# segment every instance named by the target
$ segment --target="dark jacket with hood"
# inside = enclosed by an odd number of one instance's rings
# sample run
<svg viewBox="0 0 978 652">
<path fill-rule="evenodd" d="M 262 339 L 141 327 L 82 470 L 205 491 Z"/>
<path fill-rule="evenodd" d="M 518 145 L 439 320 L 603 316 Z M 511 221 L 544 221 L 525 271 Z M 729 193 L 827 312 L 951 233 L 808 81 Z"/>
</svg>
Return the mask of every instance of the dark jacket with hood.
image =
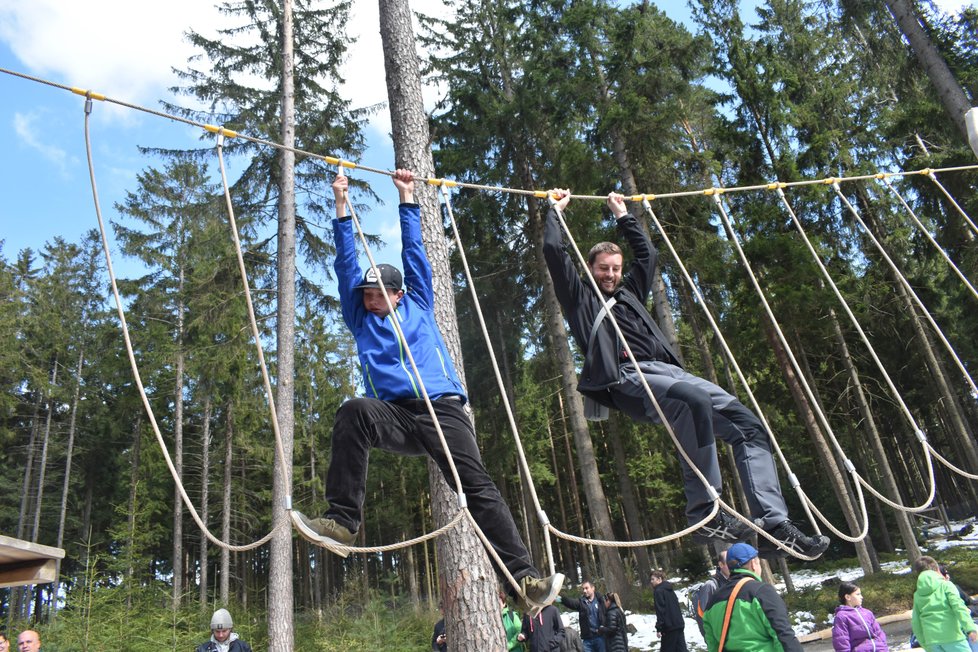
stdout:
<svg viewBox="0 0 978 652">
<path fill-rule="evenodd" d="M 611 319 L 603 319 L 596 331 L 592 332 L 595 322 L 601 314 L 609 297 L 598 296 L 591 285 L 582 280 L 566 248 L 555 210 L 552 206 L 546 218 L 543 247 L 545 257 L 557 297 L 577 344 L 585 358 L 579 378 L 578 391 L 603 405 L 615 407 L 610 389 L 620 383 L 619 365 L 626 360 Z M 617 302 L 611 310 L 620 325 L 627 321 L 632 327 L 623 327 L 623 333 L 647 331 L 657 352 L 656 358 L 681 367 L 679 359 L 643 303 L 651 290 L 658 253 L 634 216 L 627 214 L 617 220 L 618 233 L 627 241 L 634 257 L 613 297 Z"/>
<path fill-rule="evenodd" d="M 565 630 L 558 610 L 553 605 L 547 605 L 535 618 L 531 618 L 529 614 L 525 614 L 521 632 L 525 638 L 529 652 L 559 652 L 565 637 Z"/>
<path fill-rule="evenodd" d="M 656 616 L 656 629 L 659 633 L 684 629 L 685 624 L 676 594 L 671 584 L 665 580 L 654 587 L 653 594 L 654 605 Z"/>
</svg>

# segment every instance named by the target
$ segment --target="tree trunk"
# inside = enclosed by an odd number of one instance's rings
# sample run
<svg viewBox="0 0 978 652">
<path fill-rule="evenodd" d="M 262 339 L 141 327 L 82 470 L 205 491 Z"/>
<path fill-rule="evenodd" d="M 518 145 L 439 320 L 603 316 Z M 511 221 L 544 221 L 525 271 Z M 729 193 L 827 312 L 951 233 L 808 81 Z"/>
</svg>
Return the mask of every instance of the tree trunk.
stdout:
<svg viewBox="0 0 978 652">
<path fill-rule="evenodd" d="M 54 408 L 53 392 L 57 382 L 58 359 L 55 358 L 51 375 L 50 385 L 47 393 L 48 399 L 48 408 L 42 441 L 40 458 L 38 466 L 38 475 L 33 526 L 31 536 L 31 542 L 38 542 L 40 526 L 40 518 L 42 511 L 42 502 L 44 486 L 46 475 L 46 466 Z"/>
<path fill-rule="evenodd" d="M 646 538 L 645 529 L 642 520 L 642 511 L 639 507 L 636 497 L 636 491 L 629 472 L 626 453 L 617 419 L 609 419 L 605 424 L 606 435 L 611 444 L 614 458 L 616 472 L 618 476 L 622 507 L 630 540 L 642 540 Z M 646 547 L 629 548 L 635 557 L 637 575 L 641 586 L 648 588 L 650 583 L 651 563 Z M 620 587 L 623 598 L 629 599 L 634 596 L 630 589 L 632 585 L 628 584 Z"/>
<path fill-rule="evenodd" d="M 180 265 L 178 275 L 177 327 L 176 334 L 175 382 L 174 391 L 174 449 L 173 460 L 177 478 L 175 483 L 183 483 L 183 415 L 184 365 L 183 340 L 184 320 L 184 306 L 182 298 L 184 279 L 184 266 Z M 183 503 L 178 486 L 174 486 L 173 500 L 174 509 L 173 520 L 173 537 L 172 560 L 173 573 L 172 594 L 172 609 L 178 610 L 182 601 L 184 568 L 183 563 Z"/>
<path fill-rule="evenodd" d="M 33 481 L 36 441 L 39 428 L 39 414 L 42 394 L 39 390 L 36 394 L 31 422 L 31 428 L 27 448 L 22 488 L 16 538 L 23 538 L 27 525 L 27 513 L 30 507 L 31 488 Z"/>
<path fill-rule="evenodd" d="M 84 347 L 80 347 L 76 369 L 75 385 L 72 402 L 68 436 L 65 457 L 66 458 L 61 500 L 59 512 L 59 521 L 56 547 L 61 548 L 63 544 L 67 505 L 70 484 L 74 442 L 77 419 L 77 413 L 80 400 L 80 391 L 82 372 L 84 361 Z M 57 588 L 60 584 L 61 559 L 56 562 L 55 584 Z M 57 599 L 53 602 L 57 606 Z"/>
<path fill-rule="evenodd" d="M 229 399 L 227 409 L 227 414 L 223 461 L 224 474 L 222 486 L 222 513 L 221 536 L 222 541 L 229 541 L 231 529 L 231 490 L 233 471 L 232 446 L 234 425 L 232 404 Z M 229 599 L 230 551 L 225 547 L 221 547 L 219 579 L 219 590 L 220 604 L 228 604 Z"/>
<path fill-rule="evenodd" d="M 563 481 L 568 475 L 573 478 L 573 462 L 563 467 L 557 462 L 557 453 L 550 422 L 546 420 L 546 429 L 551 457 L 551 467 L 556 480 L 555 484 L 556 498 L 559 509 L 558 527 L 565 532 L 570 532 L 566 506 L 567 500 Z M 576 560 L 577 556 L 573 554 L 570 542 L 559 538 L 556 542 L 560 553 L 561 567 L 568 569 L 577 567 Z M 569 469 L 570 473 L 564 472 Z"/>
<path fill-rule="evenodd" d="M 859 530 L 859 523 L 834 454 L 826 441 L 815 415 L 810 406 L 794 369 L 781 342 L 777 337 L 769 320 L 763 319 L 763 326 L 773 349 L 780 368 L 793 398 L 800 417 L 808 432 L 823 465 L 822 474 L 830 482 L 851 531 L 855 532 Z M 860 564 L 865 574 L 873 573 L 873 566 L 864 541 L 854 543 Z"/>
<path fill-rule="evenodd" d="M 857 371 L 834 310 L 830 309 L 829 313 L 841 360 L 849 376 L 859 411 L 867 437 L 874 453 L 885 488 L 892 501 L 903 503 L 904 499 L 897 485 L 874 417 Z M 911 565 L 921 554 L 908 516 L 904 511 L 895 510 L 895 518 Z"/>
<path fill-rule="evenodd" d="M 576 526 L 576 535 L 583 538 L 587 536 L 586 524 L 580 499 L 580 492 L 576 475 L 573 471 L 576 467 L 571 444 L 572 438 L 569 429 L 568 420 L 564 404 L 564 398 L 562 392 L 557 395 L 560 412 L 560 422 L 563 426 L 563 433 L 564 451 L 566 462 L 565 468 L 568 472 L 564 475 L 569 479 L 570 485 L 569 492 L 572 501 Z M 583 561 L 580 565 L 584 576 L 577 578 L 582 581 L 589 578 L 593 578 L 595 573 L 593 547 L 588 545 Z"/>
<path fill-rule="evenodd" d="M 279 153 L 279 175 L 277 271 L 277 348 L 276 352 L 277 374 L 276 408 L 284 458 L 275 455 L 272 498 L 273 527 L 277 529 L 270 543 L 268 600 L 269 649 L 278 652 L 292 652 L 294 647 L 292 565 L 292 534 L 285 502 L 291 502 L 292 489 L 291 485 L 294 436 L 294 377 L 296 240 L 295 207 L 295 153 L 283 148 Z M 282 54 L 281 98 L 281 142 L 287 149 L 295 147 L 295 105 L 293 35 L 293 0 L 283 0 L 281 18 Z"/>
<path fill-rule="evenodd" d="M 455 533 L 438 538 L 439 581 L 445 612 L 448 638 L 458 649 L 505 650 L 504 635 L 500 618 L 495 576 L 486 553 L 467 519 Z M 421 176 L 433 176 L 434 169 L 427 118 L 423 105 L 419 59 L 417 55 L 408 0 L 380 0 L 380 21 L 396 166 L 409 168 Z M 434 194 L 421 183 L 415 193 L 421 205 L 423 238 L 432 267 L 437 322 L 463 383 L 464 376 L 448 253 L 440 213 Z M 434 462 L 429 459 L 428 466 L 435 520 L 439 526 L 449 521 L 458 509 L 456 495 L 448 487 Z"/>
<path fill-rule="evenodd" d="M 210 451 L 211 437 L 210 424 L 212 404 L 212 397 L 208 394 L 205 399 L 203 414 L 203 424 L 201 442 L 201 472 L 200 476 L 201 492 L 200 503 L 201 507 L 200 516 L 203 523 L 209 527 L 209 487 L 210 465 Z M 202 530 L 199 535 L 199 601 L 202 606 L 207 605 L 209 578 L 209 568 L 208 557 L 209 541 Z"/>
<path fill-rule="evenodd" d="M 935 45 L 931 41 L 916 14 L 911 0 L 884 0 L 900 30 L 904 35 L 912 48 L 916 57 L 934 86 L 938 96 L 949 116 L 962 135 L 966 146 L 969 141 L 964 115 L 971 107 L 971 102 L 956 79 Z"/>
<path fill-rule="evenodd" d="M 130 481 L 128 505 L 127 539 L 128 563 L 126 571 L 126 598 L 127 606 L 131 608 L 133 599 L 131 594 L 135 570 L 133 563 L 133 559 L 135 543 L 134 538 L 137 504 L 137 492 L 139 480 L 142 434 L 142 414 L 135 419 L 130 468 Z"/>
</svg>

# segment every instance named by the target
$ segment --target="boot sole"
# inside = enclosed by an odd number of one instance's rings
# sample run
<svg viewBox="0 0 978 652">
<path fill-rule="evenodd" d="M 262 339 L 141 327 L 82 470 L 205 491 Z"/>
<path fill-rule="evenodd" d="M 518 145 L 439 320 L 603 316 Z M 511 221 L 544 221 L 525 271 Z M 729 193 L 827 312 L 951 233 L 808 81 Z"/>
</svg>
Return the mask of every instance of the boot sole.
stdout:
<svg viewBox="0 0 978 652">
<path fill-rule="evenodd" d="M 560 591 L 563 583 L 565 579 L 565 575 L 561 573 L 554 573 L 554 580 L 551 585 L 551 590 L 542 602 L 526 598 L 526 603 L 531 607 L 530 612 L 531 618 L 536 616 L 544 607 L 553 603 Z"/>
<path fill-rule="evenodd" d="M 762 544 L 758 551 L 758 556 L 763 559 L 770 560 L 777 560 L 789 555 L 781 549 L 774 546 L 765 539 L 761 539 L 767 544 Z M 808 551 L 800 550 L 791 546 L 792 552 L 809 557 L 818 558 L 826 551 L 830 542 L 826 536 L 820 537 L 820 544 L 815 549 Z"/>
<path fill-rule="evenodd" d="M 346 550 L 335 549 L 331 546 L 346 546 L 351 545 L 326 536 L 321 535 L 311 527 L 308 518 L 300 512 L 293 510 L 295 517 L 292 522 L 301 536 L 311 543 L 325 547 L 331 552 L 343 558 L 347 558 L 350 553 Z"/>
</svg>

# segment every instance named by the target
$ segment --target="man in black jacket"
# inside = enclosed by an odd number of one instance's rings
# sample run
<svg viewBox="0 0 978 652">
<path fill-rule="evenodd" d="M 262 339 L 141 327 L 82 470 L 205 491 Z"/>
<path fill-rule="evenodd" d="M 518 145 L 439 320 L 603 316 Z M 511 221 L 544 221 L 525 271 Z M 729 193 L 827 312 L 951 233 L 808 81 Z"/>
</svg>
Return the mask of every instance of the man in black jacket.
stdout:
<svg viewBox="0 0 978 652">
<path fill-rule="evenodd" d="M 656 630 L 661 640 L 660 652 L 687 652 L 684 634 L 685 624 L 676 594 L 663 570 L 656 570 L 651 573 L 650 580 L 653 587 L 653 597 L 656 616 Z"/>
<path fill-rule="evenodd" d="M 644 305 L 651 291 L 658 254 L 638 220 L 627 212 L 622 194 L 611 193 L 606 201 L 617 222 L 618 231 L 628 243 L 634 258 L 624 276 L 622 251 L 615 243 L 601 242 L 590 250 L 587 263 L 601 294 L 595 293 L 590 283 L 583 283 L 564 243 L 556 211 L 563 211 L 570 198 L 569 190 L 553 189 L 550 196 L 555 200 L 547 216 L 543 249 L 556 294 L 584 360 L 577 389 L 589 400 L 620 410 L 637 421 L 659 424 L 660 418 L 643 385 L 643 376 L 686 454 L 711 486 L 705 486 L 680 455 L 687 504 L 686 513 L 690 525 L 706 519 L 722 487 L 716 449 L 716 436 L 731 445 L 753 519 L 773 537 L 794 552 L 815 558 L 823 553 L 829 544 L 827 536 L 808 537 L 788 519 L 787 508 L 782 495 L 767 432 L 757 417 L 725 390 L 684 370 L 681 361 Z M 751 528 L 721 511 L 694 534 L 694 541 L 705 543 L 712 541 L 733 542 L 751 536 Z M 766 557 L 775 557 L 784 553 L 761 537 L 761 548 Z M 619 340 L 611 319 L 604 318 L 611 311 L 635 360 Z"/>
<path fill-rule="evenodd" d="M 597 593 L 592 582 L 586 580 L 581 586 L 582 598 L 558 597 L 557 602 L 568 609 L 577 611 L 579 615 L 579 628 L 585 652 L 605 652 L 604 639 L 600 629 L 606 624 L 606 608 L 604 598 Z"/>
</svg>

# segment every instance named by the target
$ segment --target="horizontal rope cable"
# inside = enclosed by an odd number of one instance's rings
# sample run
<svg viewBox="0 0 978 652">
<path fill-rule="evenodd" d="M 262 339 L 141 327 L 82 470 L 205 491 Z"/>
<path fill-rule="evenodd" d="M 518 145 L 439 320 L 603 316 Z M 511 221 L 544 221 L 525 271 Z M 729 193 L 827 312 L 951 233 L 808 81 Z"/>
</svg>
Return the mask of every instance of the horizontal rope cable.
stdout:
<svg viewBox="0 0 978 652">
<path fill-rule="evenodd" d="M 303 150 L 215 125 L 205 123 L 109 97 L 103 94 L 46 80 L 42 78 L 0 67 L 0 72 L 19 78 L 53 87 L 96 100 L 102 101 L 199 128 L 211 133 L 224 135 L 229 138 L 235 138 L 320 160 L 330 164 L 392 177 L 393 171 L 370 167 L 336 157 Z M 978 164 L 940 168 L 927 168 L 911 171 L 878 172 L 871 174 L 804 180 L 791 182 L 777 182 L 743 186 L 706 188 L 657 194 L 651 193 L 625 196 L 626 201 L 634 202 L 651 201 L 661 199 L 771 190 L 775 187 L 790 188 L 817 185 L 828 185 L 853 181 L 888 178 L 894 176 L 908 176 L 921 175 L 933 178 L 934 173 L 978 170 Z M 547 197 L 548 190 L 532 190 L 472 183 L 433 177 L 422 179 L 427 185 L 454 187 L 536 197 L 542 199 Z M 591 195 L 571 195 L 571 199 L 604 201 L 607 196 Z"/>
</svg>

